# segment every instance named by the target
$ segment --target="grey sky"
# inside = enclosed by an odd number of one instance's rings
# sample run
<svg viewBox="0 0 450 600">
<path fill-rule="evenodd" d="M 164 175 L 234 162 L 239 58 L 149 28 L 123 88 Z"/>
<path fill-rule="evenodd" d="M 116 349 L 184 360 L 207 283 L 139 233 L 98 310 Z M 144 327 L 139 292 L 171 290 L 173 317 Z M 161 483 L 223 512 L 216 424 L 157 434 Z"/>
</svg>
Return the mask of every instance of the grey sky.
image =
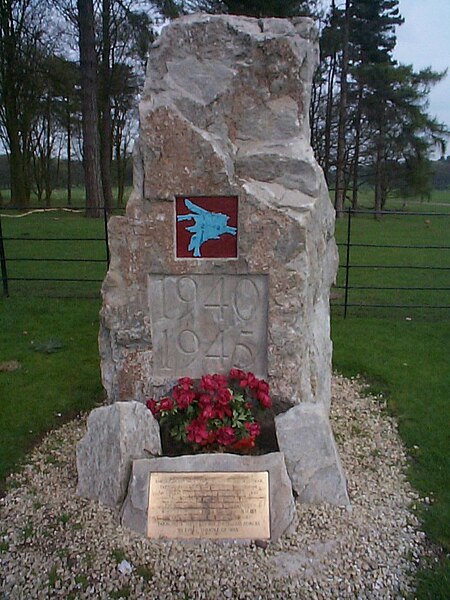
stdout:
<svg viewBox="0 0 450 600">
<path fill-rule="evenodd" d="M 433 88 L 430 94 L 430 100 L 429 113 L 445 123 L 450 129 L 450 0 L 400 0 L 399 5 L 401 13 L 405 20 L 404 24 L 397 29 L 397 46 L 394 53 L 395 58 L 400 62 L 406 64 L 412 64 L 416 70 L 430 66 L 437 71 L 449 69 L 447 77 Z"/>
</svg>

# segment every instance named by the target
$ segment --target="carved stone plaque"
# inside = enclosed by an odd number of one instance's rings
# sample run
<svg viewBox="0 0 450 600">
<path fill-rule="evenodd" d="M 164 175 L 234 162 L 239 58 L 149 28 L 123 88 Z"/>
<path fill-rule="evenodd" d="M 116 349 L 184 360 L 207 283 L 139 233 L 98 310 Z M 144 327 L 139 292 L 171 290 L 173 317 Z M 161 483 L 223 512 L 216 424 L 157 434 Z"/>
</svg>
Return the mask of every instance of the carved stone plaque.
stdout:
<svg viewBox="0 0 450 600">
<path fill-rule="evenodd" d="M 260 377 L 265 377 L 267 373 L 267 332 L 268 284 L 266 275 L 193 275 L 175 276 L 149 275 L 149 300 L 151 316 L 154 357 L 154 375 L 172 378 L 188 375 L 196 379 L 206 373 L 225 372 L 233 367 L 250 370 Z"/>
<path fill-rule="evenodd" d="M 269 501 L 269 472 L 201 472 L 167 473 L 150 473 L 148 512 L 148 524 L 147 533 L 149 538 L 190 539 L 270 539 Z"/>
</svg>

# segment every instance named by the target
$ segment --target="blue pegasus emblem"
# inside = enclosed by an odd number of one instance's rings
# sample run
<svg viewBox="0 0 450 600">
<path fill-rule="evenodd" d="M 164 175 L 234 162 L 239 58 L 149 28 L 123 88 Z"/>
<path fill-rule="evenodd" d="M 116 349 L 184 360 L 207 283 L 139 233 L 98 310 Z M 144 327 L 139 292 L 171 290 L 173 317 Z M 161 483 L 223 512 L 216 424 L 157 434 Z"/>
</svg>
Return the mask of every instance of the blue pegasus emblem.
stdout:
<svg viewBox="0 0 450 600">
<path fill-rule="evenodd" d="M 232 227 L 227 224 L 230 217 L 225 214 L 217 212 L 211 212 L 198 206 L 189 200 L 185 198 L 184 202 L 186 207 L 192 212 L 189 214 L 177 216 L 177 221 L 194 220 L 194 225 L 185 228 L 193 234 L 188 247 L 189 251 L 193 250 L 193 257 L 201 257 L 200 249 L 203 243 L 209 240 L 217 240 L 224 234 L 228 233 L 235 236 L 237 232 L 236 227 Z"/>
</svg>

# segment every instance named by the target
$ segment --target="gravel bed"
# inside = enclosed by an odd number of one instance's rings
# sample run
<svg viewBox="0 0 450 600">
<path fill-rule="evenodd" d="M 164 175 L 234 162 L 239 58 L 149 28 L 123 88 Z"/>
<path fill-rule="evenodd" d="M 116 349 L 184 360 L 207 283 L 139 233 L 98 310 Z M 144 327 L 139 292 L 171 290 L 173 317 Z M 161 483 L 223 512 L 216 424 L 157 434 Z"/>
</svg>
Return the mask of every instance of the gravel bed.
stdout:
<svg viewBox="0 0 450 600">
<path fill-rule="evenodd" d="M 398 435 L 395 421 L 386 414 L 383 398 L 367 396 L 360 382 L 335 376 L 333 382 L 332 423 L 348 483 L 352 506 L 347 509 L 328 506 L 297 505 L 298 525 L 295 532 L 266 548 L 255 545 L 205 542 L 197 545 L 147 540 L 118 526 L 115 511 L 76 496 L 75 444 L 85 432 L 85 417 L 75 420 L 52 432 L 30 456 L 27 466 L 10 480 L 10 491 L 0 502 L 0 599 L 90 598 L 101 599 L 133 598 L 158 599 L 281 599 L 360 598 L 375 599 L 402 598 L 413 590 L 413 577 L 420 557 L 427 552 L 425 536 L 409 507 L 420 500 L 405 478 L 406 454 Z"/>
</svg>

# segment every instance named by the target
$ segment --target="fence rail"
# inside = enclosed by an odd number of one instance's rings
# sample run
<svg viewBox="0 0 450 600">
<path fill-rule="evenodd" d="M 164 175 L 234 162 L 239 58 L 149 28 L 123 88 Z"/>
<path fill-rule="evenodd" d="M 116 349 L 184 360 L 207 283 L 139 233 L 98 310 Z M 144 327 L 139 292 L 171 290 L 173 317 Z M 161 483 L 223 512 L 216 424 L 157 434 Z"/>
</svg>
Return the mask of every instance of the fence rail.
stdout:
<svg viewBox="0 0 450 600">
<path fill-rule="evenodd" d="M 360 249 L 375 250 L 379 253 L 386 249 L 391 250 L 390 256 L 395 257 L 397 251 L 429 251 L 448 251 L 450 248 L 449 244 L 423 243 L 382 243 L 353 241 L 354 229 L 354 217 L 359 215 L 374 217 L 406 217 L 410 218 L 423 217 L 448 219 L 450 222 L 450 212 L 432 212 L 382 211 L 354 210 L 350 208 L 345 211 L 347 216 L 346 240 L 337 244 L 345 256 L 345 260 L 340 266 L 340 280 L 344 280 L 334 288 L 344 291 L 344 302 L 333 302 L 333 306 L 344 308 L 344 318 L 348 316 L 349 307 L 362 308 L 423 309 L 450 309 L 450 303 L 428 303 L 424 304 L 412 303 L 369 301 L 360 302 L 350 301 L 351 291 L 379 291 L 412 292 L 416 291 L 429 292 L 439 292 L 450 291 L 450 282 L 429 285 L 425 285 L 418 282 L 408 285 L 381 283 L 383 284 L 353 283 L 353 271 L 357 270 L 368 273 L 379 270 L 416 271 L 443 273 L 450 271 L 450 255 L 448 255 L 447 264 L 436 263 L 428 264 L 404 264 L 400 263 L 388 264 L 378 261 L 374 263 L 364 262 L 353 262 L 353 249 Z M 432 221 L 426 221 L 429 225 Z"/>
<path fill-rule="evenodd" d="M 53 207 L 49 209 L 24 210 L 18 207 L 9 206 L 0 208 L 0 262 L 2 282 L 3 296 L 8 297 L 10 293 L 9 283 L 14 281 L 27 282 L 53 282 L 90 283 L 101 284 L 105 271 L 109 267 L 110 257 L 108 230 L 107 226 L 109 215 L 121 209 L 114 209 L 104 206 L 100 207 L 103 223 L 100 235 L 93 236 L 89 235 L 83 236 L 65 236 L 57 235 L 27 236 L 14 234 L 10 235 L 3 234 L 2 217 L 21 219 L 33 215 L 39 215 L 64 211 L 64 215 L 71 214 L 79 216 L 85 211 L 77 209 L 70 209 L 66 207 Z M 76 258 L 72 256 L 57 257 L 51 256 L 19 256 L 6 254 L 5 244 L 19 242 L 25 245 L 30 242 L 47 244 L 51 243 L 64 244 L 100 242 L 104 249 L 104 256 L 100 258 L 92 257 Z M 73 276 L 69 277 L 59 276 L 37 276 L 31 275 L 25 276 L 9 275 L 7 266 L 11 263 L 50 263 L 85 264 L 101 264 L 106 265 L 99 277 L 83 277 Z M 5 214 L 6 210 L 16 214 Z"/>
<path fill-rule="evenodd" d="M 341 295 L 332 301 L 332 308 L 342 307 L 346 318 L 349 311 L 384 308 L 391 309 L 450 309 L 450 297 L 441 295 L 450 291 L 450 280 L 447 274 L 450 270 L 449 235 L 450 213 L 384 211 L 375 213 L 384 220 L 379 229 L 367 230 L 367 224 L 374 222 L 374 211 L 348 209 L 346 213 L 347 223 L 339 222 L 338 233 L 344 238 L 338 242 L 341 258 L 337 284 L 334 289 Z M 33 285 L 42 282 L 43 296 L 57 294 L 61 289 L 72 297 L 86 297 L 86 290 L 96 298 L 110 260 L 107 222 L 112 211 L 102 207 L 103 219 L 84 219 L 78 211 L 63 211 L 60 216 L 41 220 L 43 209 L 32 219 L 33 211 L 27 211 L 25 218 L 2 219 L 4 211 L 18 211 L 9 207 L 0 209 L 0 262 L 3 296 L 11 294 L 10 283 L 18 282 L 20 287 L 12 286 L 14 293 L 22 293 L 25 284 L 30 284 L 35 294 Z M 389 230 L 388 221 L 392 217 L 402 220 L 401 225 Z M 445 229 L 424 229 L 424 227 L 437 226 L 438 220 L 440 225 L 445 223 Z M 414 229 L 415 219 L 419 222 L 423 218 L 422 227 Z M 418 236 L 417 243 L 410 242 L 413 235 Z M 24 217 L 23 212 L 7 216 Z M 363 233 L 361 226 L 364 222 L 366 229 Z M 392 241 L 401 232 L 402 236 Z M 67 234 L 73 230 L 73 236 Z M 73 287 L 68 284 L 80 284 Z"/>
</svg>

